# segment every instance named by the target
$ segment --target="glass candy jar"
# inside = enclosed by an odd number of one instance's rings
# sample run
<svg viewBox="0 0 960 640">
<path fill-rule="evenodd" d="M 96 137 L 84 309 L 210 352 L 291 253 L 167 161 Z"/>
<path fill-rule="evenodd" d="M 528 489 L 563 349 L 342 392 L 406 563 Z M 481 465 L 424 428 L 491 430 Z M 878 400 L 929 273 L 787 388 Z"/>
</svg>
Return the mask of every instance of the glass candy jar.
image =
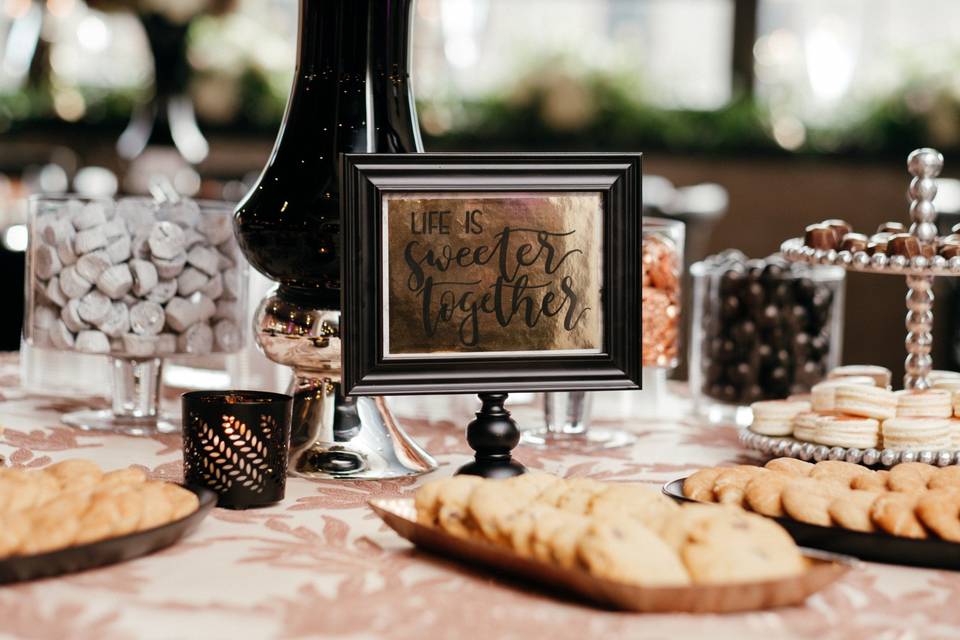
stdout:
<svg viewBox="0 0 960 640">
<path fill-rule="evenodd" d="M 163 357 L 173 355 L 202 356 L 212 353 L 232 353 L 244 346 L 247 266 L 234 239 L 231 202 L 181 200 L 159 204 L 150 198 L 92 199 L 68 196 L 34 196 L 29 203 L 29 244 L 27 254 L 24 337 L 32 347 L 106 355 L 110 359 L 113 384 L 111 409 L 78 411 L 64 416 L 65 423 L 85 429 L 115 431 L 135 435 L 178 431 L 177 423 L 158 413 Z"/>
<path fill-rule="evenodd" d="M 691 387 L 699 411 L 718 419 L 739 419 L 734 409 L 760 400 L 785 398 L 791 395 L 806 393 L 839 363 L 842 348 L 843 306 L 845 274 L 841 268 L 789 264 L 776 254 L 762 260 L 750 260 L 738 251 L 728 251 L 695 264 L 691 268 L 693 283 L 693 311 L 689 354 Z M 735 412 L 725 411 L 715 403 L 722 403 Z"/>
</svg>

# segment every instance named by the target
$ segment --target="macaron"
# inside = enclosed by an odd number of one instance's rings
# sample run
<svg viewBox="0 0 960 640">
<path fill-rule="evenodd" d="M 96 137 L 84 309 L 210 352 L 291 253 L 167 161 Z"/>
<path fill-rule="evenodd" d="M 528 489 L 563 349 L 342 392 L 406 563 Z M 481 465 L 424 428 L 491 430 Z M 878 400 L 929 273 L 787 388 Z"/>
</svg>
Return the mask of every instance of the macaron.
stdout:
<svg viewBox="0 0 960 640">
<path fill-rule="evenodd" d="M 809 442 L 813 442 L 816 432 L 817 421 L 822 415 L 816 412 L 805 412 L 796 415 L 793 420 L 793 437 L 798 440 Z"/>
<path fill-rule="evenodd" d="M 835 411 L 836 388 L 846 384 L 858 384 L 868 386 L 875 386 L 875 382 L 874 378 L 867 376 L 851 376 L 822 381 L 811 388 L 811 403 L 814 412 L 831 412 Z"/>
<path fill-rule="evenodd" d="M 928 375 L 927 378 L 931 386 L 936 386 L 936 382 L 949 380 L 954 381 L 960 381 L 960 372 L 945 370 L 931 370 Z"/>
<path fill-rule="evenodd" d="M 828 379 L 834 379 L 848 377 L 853 377 L 868 376 L 874 379 L 875 385 L 882 388 L 888 388 L 891 382 L 892 374 L 890 370 L 884 367 L 876 365 L 848 365 L 834 368 L 828 375 Z"/>
<path fill-rule="evenodd" d="M 897 417 L 916 417 L 949 418 L 953 415 L 953 405 L 951 392 L 941 389 L 930 389 L 928 390 L 907 390 L 894 392 L 897 399 Z"/>
<path fill-rule="evenodd" d="M 952 448 L 951 421 L 947 419 L 906 417 L 899 417 L 886 420 L 882 423 L 881 429 L 884 448 L 902 450 L 936 450 Z"/>
<path fill-rule="evenodd" d="M 779 400 L 771 400 L 752 403 L 753 419 L 750 429 L 756 433 L 771 436 L 789 436 L 793 430 L 793 419 L 798 414 L 811 411 L 810 403 L 801 401 Z"/>
<path fill-rule="evenodd" d="M 847 447 L 865 449 L 878 447 L 880 435 L 880 422 L 872 418 L 843 415 L 835 415 L 833 416 L 821 416 L 817 419 L 814 438 L 814 442 L 829 446 Z"/>
<path fill-rule="evenodd" d="M 892 391 L 878 387 L 870 387 L 863 385 L 841 385 L 835 390 L 836 396 L 835 407 L 837 412 L 849 415 L 885 420 L 896 417 L 897 412 L 897 398 Z"/>
</svg>

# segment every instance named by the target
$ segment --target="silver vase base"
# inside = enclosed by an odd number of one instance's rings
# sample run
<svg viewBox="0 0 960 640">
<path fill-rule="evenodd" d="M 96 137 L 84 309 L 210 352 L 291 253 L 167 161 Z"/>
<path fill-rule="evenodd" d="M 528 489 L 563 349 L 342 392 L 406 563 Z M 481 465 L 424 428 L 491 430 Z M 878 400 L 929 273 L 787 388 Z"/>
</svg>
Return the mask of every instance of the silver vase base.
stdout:
<svg viewBox="0 0 960 640">
<path fill-rule="evenodd" d="M 140 437 L 150 437 L 155 435 L 180 433 L 180 426 L 172 416 L 166 415 L 147 417 L 139 417 L 115 415 L 111 410 L 82 410 L 65 414 L 62 418 L 63 423 L 85 431 L 98 432 L 103 432 Z"/>
<path fill-rule="evenodd" d="M 555 431 L 543 429 L 526 431 L 522 433 L 521 440 L 523 444 L 541 448 L 562 449 L 573 449 L 578 451 L 614 449 L 633 445 L 637 440 L 636 435 L 619 429 L 592 427 L 574 432 Z"/>
</svg>

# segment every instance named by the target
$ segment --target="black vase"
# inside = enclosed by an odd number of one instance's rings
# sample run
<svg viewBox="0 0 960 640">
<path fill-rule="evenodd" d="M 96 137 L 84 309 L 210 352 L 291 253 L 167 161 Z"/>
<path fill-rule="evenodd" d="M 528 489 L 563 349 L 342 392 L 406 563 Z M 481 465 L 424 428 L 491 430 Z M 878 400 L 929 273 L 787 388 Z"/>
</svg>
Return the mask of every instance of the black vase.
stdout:
<svg viewBox="0 0 960 640">
<path fill-rule="evenodd" d="M 271 157 L 258 182 L 235 211 L 235 226 L 240 245 L 252 266 L 280 283 L 279 296 L 299 305 L 339 308 L 339 265 L 340 196 L 338 186 L 338 155 L 343 152 L 420 152 L 422 148 L 409 74 L 412 0 L 301 0 L 297 69 L 283 124 Z"/>
</svg>

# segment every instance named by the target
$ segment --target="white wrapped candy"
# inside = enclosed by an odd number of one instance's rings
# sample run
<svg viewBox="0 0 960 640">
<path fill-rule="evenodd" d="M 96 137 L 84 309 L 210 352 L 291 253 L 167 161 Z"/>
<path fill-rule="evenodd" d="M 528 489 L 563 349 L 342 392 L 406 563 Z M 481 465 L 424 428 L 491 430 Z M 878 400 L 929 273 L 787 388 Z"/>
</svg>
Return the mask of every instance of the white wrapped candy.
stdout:
<svg viewBox="0 0 960 640">
<path fill-rule="evenodd" d="M 159 277 L 163 279 L 168 279 L 177 277 L 183 270 L 186 263 L 186 253 L 182 252 L 170 259 L 164 259 L 153 256 L 152 261 L 157 269 Z"/>
<path fill-rule="evenodd" d="M 74 335 L 66 326 L 62 320 L 56 322 L 54 326 L 49 331 L 49 338 L 54 347 L 61 349 L 72 349 L 75 341 Z"/>
<path fill-rule="evenodd" d="M 148 238 L 148 243 L 152 256 L 164 260 L 170 260 L 184 252 L 185 242 L 185 235 L 182 229 L 177 224 L 167 221 L 161 221 L 154 224 Z"/>
<path fill-rule="evenodd" d="M 155 205 L 151 198 L 125 198 L 118 201 L 116 208 L 116 217 L 123 220 L 131 233 L 136 234 L 141 231 L 149 231 L 154 222 L 155 216 Z"/>
<path fill-rule="evenodd" d="M 54 276 L 49 281 L 44 291 L 44 293 L 47 299 L 59 307 L 62 307 L 67 304 L 68 299 L 64 293 L 60 284 L 59 276 Z"/>
<path fill-rule="evenodd" d="M 130 269 L 127 264 L 119 264 L 106 269 L 97 280 L 97 288 L 114 300 L 122 298 L 132 287 L 133 281 Z"/>
<path fill-rule="evenodd" d="M 79 298 L 89 291 L 93 287 L 92 282 L 82 277 L 77 271 L 75 265 L 71 265 L 62 269 L 59 275 L 60 287 L 62 291 L 67 298 Z"/>
<path fill-rule="evenodd" d="M 99 227 L 92 228 L 77 232 L 74 242 L 74 249 L 79 256 L 107 246 L 107 237 L 103 229 Z"/>
<path fill-rule="evenodd" d="M 236 299 L 239 297 L 241 284 L 238 270 L 234 267 L 232 267 L 223 271 L 223 298 Z"/>
<path fill-rule="evenodd" d="M 60 217 L 56 217 L 42 229 L 42 237 L 48 244 L 56 246 L 65 241 L 71 241 L 76 237 L 76 232 L 73 226 L 67 218 Z"/>
<path fill-rule="evenodd" d="M 131 329 L 135 334 L 152 336 L 159 334 L 163 328 L 165 321 L 165 313 L 163 307 L 154 302 L 144 301 L 133 306 L 129 311 L 130 323 Z"/>
<path fill-rule="evenodd" d="M 163 304 L 169 302 L 176 294 L 178 285 L 176 279 L 165 279 L 159 281 L 149 292 L 146 296 L 146 299 L 152 302 Z"/>
<path fill-rule="evenodd" d="M 100 330 L 110 337 L 115 338 L 127 333 L 130 329 L 129 309 L 127 305 L 122 302 L 115 302 L 110 306 L 110 311 L 107 316 L 99 325 Z"/>
<path fill-rule="evenodd" d="M 86 330 L 78 333 L 76 337 L 75 348 L 79 351 L 90 353 L 109 353 L 110 349 L 110 342 L 107 336 L 103 332 L 94 330 Z"/>
<path fill-rule="evenodd" d="M 239 301 L 233 300 L 222 299 L 217 301 L 214 319 L 230 319 L 240 317 Z"/>
<path fill-rule="evenodd" d="M 95 290 L 88 293 L 80 299 L 78 309 L 79 316 L 83 321 L 93 325 L 97 325 L 106 319 L 111 309 L 111 302 L 109 298 L 101 292 Z"/>
<path fill-rule="evenodd" d="M 213 300 L 219 299 L 223 292 L 223 279 L 221 274 L 217 272 L 199 291 Z"/>
<path fill-rule="evenodd" d="M 115 218 L 101 226 L 109 241 L 112 241 L 118 238 L 125 237 L 129 240 L 130 236 L 125 223 L 121 218 Z"/>
<path fill-rule="evenodd" d="M 199 319 L 196 306 L 186 299 L 181 297 L 173 297 L 167 304 L 165 309 L 167 324 L 176 331 L 181 332 L 185 330 Z"/>
<path fill-rule="evenodd" d="M 208 276 L 199 270 L 193 267 L 188 267 L 177 277 L 178 287 L 178 296 L 186 297 L 201 289 L 209 280 Z"/>
<path fill-rule="evenodd" d="M 172 333 L 162 333 L 157 337 L 156 346 L 156 354 L 172 354 L 176 352 L 177 348 L 177 336 Z"/>
<path fill-rule="evenodd" d="M 106 223 L 107 218 L 103 203 L 91 202 L 82 206 L 82 208 L 72 216 L 72 223 L 76 230 L 80 231 L 90 229 Z"/>
<path fill-rule="evenodd" d="M 33 325 L 34 329 L 39 329 L 48 330 L 55 326 L 59 316 L 56 310 L 52 307 L 44 305 L 38 305 L 33 312 Z"/>
<path fill-rule="evenodd" d="M 218 322 L 213 328 L 214 339 L 217 350 L 230 353 L 239 349 L 241 345 L 241 333 L 239 328 L 235 322 L 226 319 Z"/>
<path fill-rule="evenodd" d="M 195 246 L 202 243 L 206 244 L 206 237 L 194 229 L 190 228 L 185 229 L 185 249 L 188 251 Z"/>
<path fill-rule="evenodd" d="M 134 236 L 131 243 L 131 254 L 134 258 L 141 259 L 150 259 L 151 256 L 148 242 L 149 236 L 147 233 L 141 233 Z"/>
<path fill-rule="evenodd" d="M 80 301 L 77 299 L 71 299 L 66 305 L 62 307 L 60 314 L 61 319 L 69 330 L 75 333 L 79 331 L 92 328 L 79 316 L 79 307 Z"/>
<path fill-rule="evenodd" d="M 219 274 L 219 252 L 208 247 L 196 246 L 189 251 L 187 255 L 187 263 L 209 276 L 213 276 Z"/>
<path fill-rule="evenodd" d="M 46 280 L 59 273 L 63 265 L 55 248 L 49 245 L 44 244 L 37 247 L 33 255 L 34 266 L 37 277 Z"/>
<path fill-rule="evenodd" d="M 224 214 L 214 214 L 210 213 L 202 216 L 197 225 L 197 229 L 206 236 L 211 245 L 219 245 L 233 237 L 233 226 L 231 216 Z"/>
<path fill-rule="evenodd" d="M 131 241 L 129 236 L 121 236 L 109 243 L 105 250 L 114 264 L 125 262 L 131 258 Z"/>
<path fill-rule="evenodd" d="M 139 259 L 135 259 L 128 262 L 133 280 L 132 293 L 138 296 L 144 297 L 158 284 L 158 276 L 156 268 L 151 262 Z"/>
<path fill-rule="evenodd" d="M 75 264 L 78 258 L 74 249 L 72 240 L 65 240 L 57 244 L 56 248 L 58 257 L 63 266 Z"/>
<path fill-rule="evenodd" d="M 192 228 L 196 226 L 199 221 L 201 216 L 199 207 L 195 201 L 184 198 L 178 202 L 169 204 L 161 209 L 161 216 L 162 218 L 176 223 L 183 228 Z"/>
<path fill-rule="evenodd" d="M 127 333 L 122 336 L 123 350 L 127 355 L 133 356 L 144 357 L 152 355 L 156 352 L 157 340 L 157 336 L 149 336 Z"/>
<path fill-rule="evenodd" d="M 211 299 L 204 295 L 199 293 L 196 293 L 189 298 L 191 303 L 195 308 L 195 312 L 199 320 L 205 322 L 211 319 L 216 314 L 216 305 Z"/>
<path fill-rule="evenodd" d="M 102 273 L 113 264 L 109 254 L 104 250 L 99 250 L 84 255 L 79 258 L 76 263 L 76 270 L 82 277 L 91 282 L 96 282 Z"/>
<path fill-rule="evenodd" d="M 208 324 L 198 323 L 190 327 L 179 336 L 177 340 L 179 352 L 195 355 L 201 355 L 208 354 L 212 351 L 213 345 L 213 332 Z"/>
</svg>

